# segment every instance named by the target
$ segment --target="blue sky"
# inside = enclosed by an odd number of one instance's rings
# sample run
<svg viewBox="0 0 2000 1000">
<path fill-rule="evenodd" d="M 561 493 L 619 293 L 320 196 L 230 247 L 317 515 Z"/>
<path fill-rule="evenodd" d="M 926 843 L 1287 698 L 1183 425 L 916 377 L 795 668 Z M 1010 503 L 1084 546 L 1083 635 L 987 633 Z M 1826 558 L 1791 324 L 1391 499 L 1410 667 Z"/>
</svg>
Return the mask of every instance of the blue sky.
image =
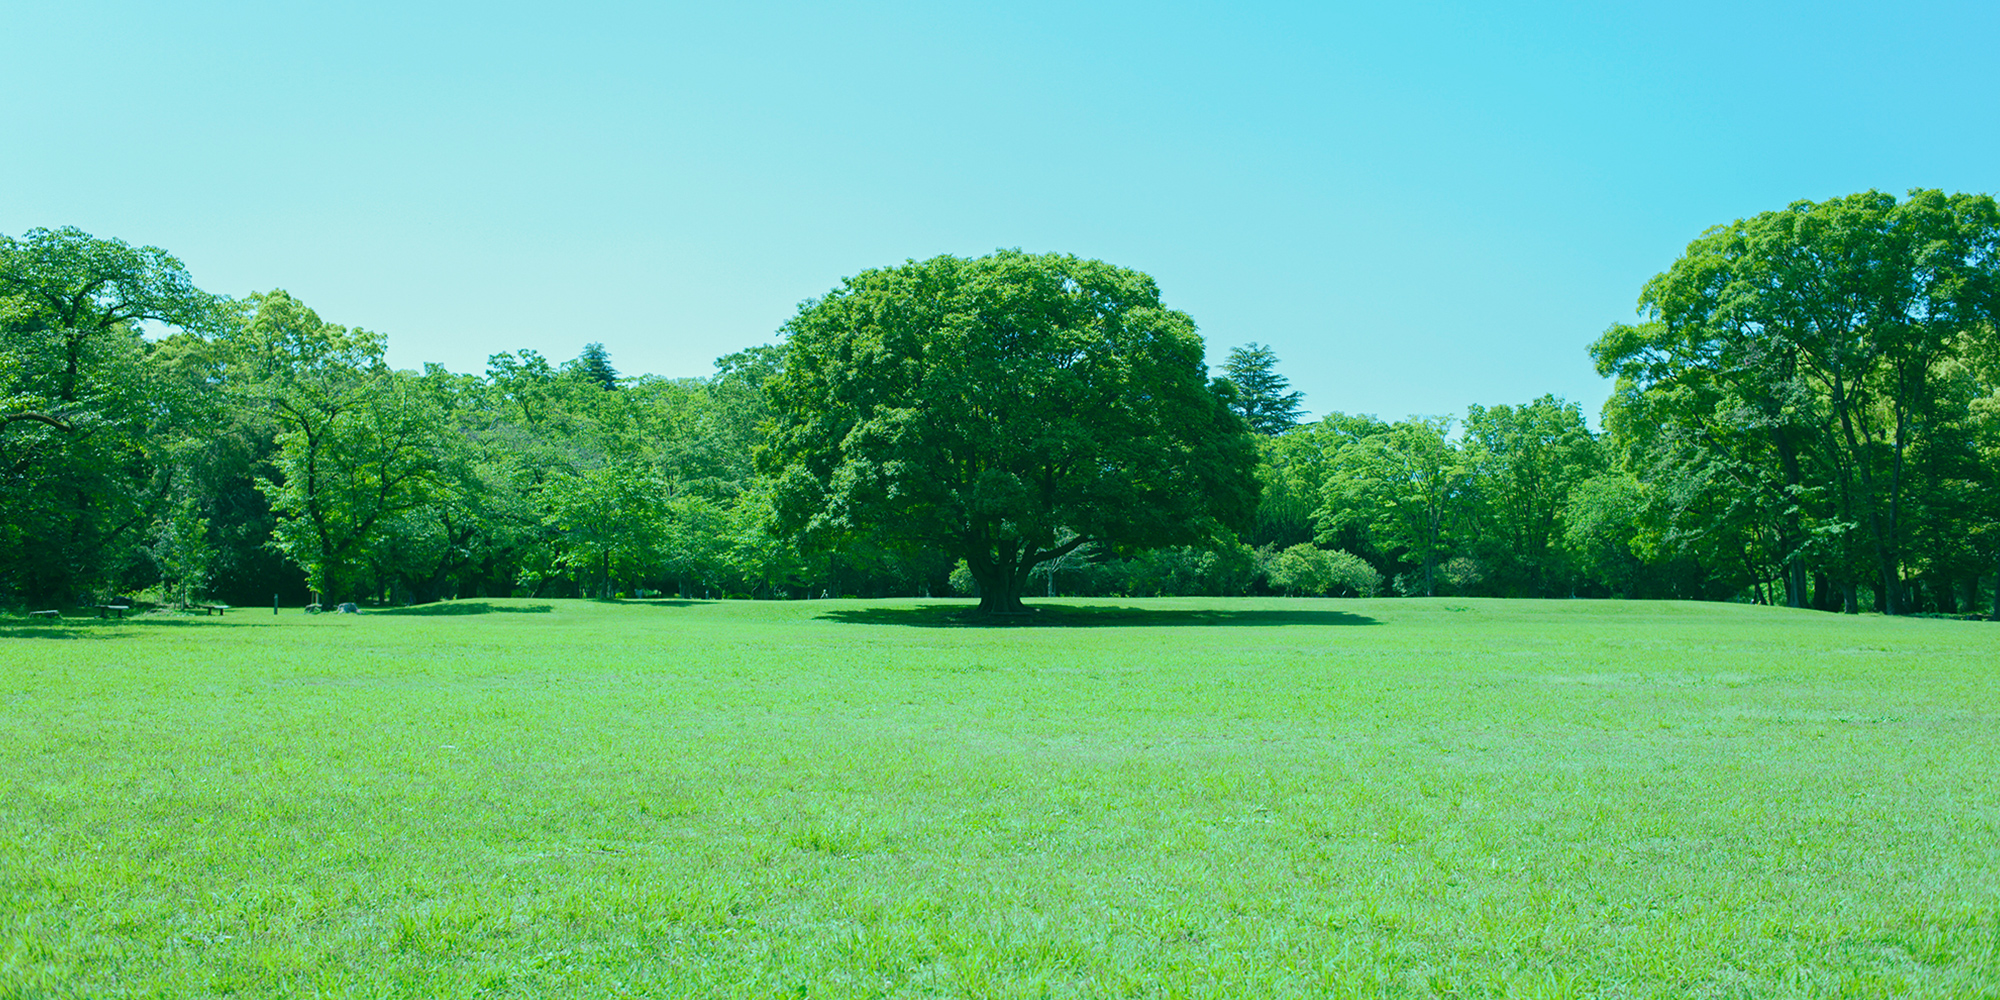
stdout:
<svg viewBox="0 0 2000 1000">
<path fill-rule="evenodd" d="M 0 233 L 61 224 L 174 251 L 210 291 L 290 290 L 331 320 L 386 332 L 394 363 L 480 371 L 492 352 L 529 347 L 561 360 L 600 340 L 623 372 L 704 375 L 715 356 L 768 340 L 799 303 L 863 269 L 949 252 L 1064 251 L 1144 270 L 1201 326 L 1216 362 L 1236 343 L 1270 343 L 1311 408 L 1404 417 L 1560 394 L 1594 412 L 1607 393 L 1585 350 L 1607 324 L 1630 319 L 1639 287 L 1706 227 L 1787 204 L 1871 189 L 2000 190 L 2000 86 L 1993 82 L 2000 4 L 1668 4 L 796 4 L 668 5 L 35 3 L 0 2 L 9 45 L 0 83 Z"/>
</svg>

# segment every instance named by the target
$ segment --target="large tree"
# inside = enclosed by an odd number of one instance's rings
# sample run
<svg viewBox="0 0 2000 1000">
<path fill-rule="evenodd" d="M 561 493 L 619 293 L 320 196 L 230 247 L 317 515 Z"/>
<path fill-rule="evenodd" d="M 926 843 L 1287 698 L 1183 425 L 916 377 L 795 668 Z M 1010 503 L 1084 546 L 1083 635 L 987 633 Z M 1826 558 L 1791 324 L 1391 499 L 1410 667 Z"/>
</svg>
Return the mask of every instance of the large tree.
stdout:
<svg viewBox="0 0 2000 1000">
<path fill-rule="evenodd" d="M 1207 379 L 1202 343 L 1189 316 L 1163 307 L 1155 282 L 1142 273 L 1072 256 L 1004 251 L 977 260 L 945 256 L 862 273 L 801 310 L 783 329 L 788 338 L 783 368 L 765 384 L 774 419 L 759 461 L 777 480 L 774 499 L 780 525 L 822 545 L 862 535 L 913 549 L 941 550 L 965 559 L 988 612 L 1021 611 L 1021 594 L 1034 567 L 1094 542 L 1115 549 L 1211 542 L 1247 525 L 1257 502 L 1256 451 L 1248 427 L 1231 409 L 1233 387 Z"/>
<path fill-rule="evenodd" d="M 196 289 L 181 263 L 162 250 L 93 237 L 73 228 L 32 230 L 17 238 L 0 236 L 0 593 L 11 591 L 39 602 L 71 598 L 98 586 L 121 585 L 147 528 L 174 492 L 185 493 L 186 469 L 205 410 L 213 402 L 197 379 L 190 381 L 140 330 L 147 321 L 196 331 L 208 329 L 218 312 L 218 300 Z"/>
<path fill-rule="evenodd" d="M 273 543 L 307 573 L 311 586 L 330 601 L 361 596 L 363 563 L 396 517 L 427 504 L 436 487 L 442 414 L 413 373 L 392 371 L 383 360 L 381 335 L 328 323 L 281 289 L 248 299 L 254 310 L 243 327 L 229 338 L 247 398 L 266 408 L 278 429 L 274 476 L 260 483 L 278 516 Z"/>
<path fill-rule="evenodd" d="M 180 261 L 158 247 L 134 247 L 116 239 L 99 239 L 70 226 L 55 230 L 33 229 L 18 238 L 0 237 L 0 302 L 7 302 L 8 324 L 21 333 L 38 332 L 47 336 L 53 361 L 49 388 L 52 404 L 65 410 L 87 392 L 89 346 L 96 337 L 137 333 L 134 324 L 150 321 L 191 330 L 207 331 L 220 314 L 220 300 L 197 289 Z M 9 420 L 23 411 L 6 414 Z"/>
<path fill-rule="evenodd" d="M 1650 322 L 1615 326 L 1591 349 L 1601 372 L 1620 376 L 1623 395 L 1648 410 L 1646 422 L 1675 426 L 1719 466 L 1734 466 L 1749 492 L 1765 492 L 1791 604 L 1803 604 L 1807 563 L 1819 539 L 1852 526 L 1832 563 L 1838 573 L 1857 563 L 1870 563 L 1885 612 L 1903 610 L 1904 573 L 1909 569 L 1911 457 L 1959 415 L 1940 409 L 1937 373 L 1965 351 L 1993 349 L 1996 313 L 2000 313 L 2000 212 L 1991 196 L 1916 190 L 1905 201 L 1874 191 L 1817 203 L 1804 202 L 1706 231 L 1669 270 L 1646 284 L 1639 306 Z"/>
</svg>

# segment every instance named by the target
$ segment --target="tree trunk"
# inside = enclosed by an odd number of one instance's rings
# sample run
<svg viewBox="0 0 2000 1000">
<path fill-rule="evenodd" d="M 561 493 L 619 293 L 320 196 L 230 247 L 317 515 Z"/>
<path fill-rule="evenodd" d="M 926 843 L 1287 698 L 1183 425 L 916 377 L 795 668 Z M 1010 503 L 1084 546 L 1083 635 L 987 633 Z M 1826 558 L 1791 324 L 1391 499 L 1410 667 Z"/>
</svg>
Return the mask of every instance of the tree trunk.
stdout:
<svg viewBox="0 0 2000 1000">
<path fill-rule="evenodd" d="M 1035 567 L 1051 560 L 1059 561 L 1085 543 L 1088 539 L 1074 535 L 1067 541 L 1046 550 L 1014 539 L 989 544 L 975 538 L 964 552 L 966 564 L 977 585 L 981 614 L 1020 614 L 1029 611 L 1021 602 Z"/>
<path fill-rule="evenodd" d="M 1859 472 L 1867 508 L 1867 519 L 1873 544 L 1877 574 L 1882 584 L 1877 591 L 1876 612 L 1891 615 L 1900 614 L 1897 588 L 1897 560 L 1889 545 L 1889 533 L 1885 531 L 1880 509 L 1882 500 L 1863 443 L 1873 446 L 1875 437 L 1864 428 L 1858 435 L 1842 383 L 1837 379 L 1834 385 L 1834 402 L 1853 467 Z M 1893 529 L 1894 514 L 1892 510 L 1890 521 Z"/>
<path fill-rule="evenodd" d="M 988 582 L 982 581 L 979 611 L 983 614 L 1020 614 L 1029 611 L 1021 601 L 1022 589 L 1015 580 L 1015 574 L 1003 573 L 1000 580 Z"/>
<path fill-rule="evenodd" d="M 1016 543 L 1006 542 L 986 551 L 974 551 L 967 554 L 967 565 L 977 585 L 980 598 L 979 610 L 983 614 L 1019 614 L 1028 611 L 1021 601 L 1029 571 L 1035 563 L 1029 560 Z"/>
<path fill-rule="evenodd" d="M 1800 522 L 1802 515 L 1794 503 L 1781 533 L 1780 544 L 1787 551 L 1783 571 L 1787 608 L 1799 609 L 1806 606 L 1805 582 L 1806 578 L 1805 567 L 1797 540 L 1805 534 Z M 1803 478 L 1799 465 L 1796 448 L 1789 434 L 1781 432 L 1777 434 L 1777 443 L 1787 482 L 1787 497 L 1795 500 Z"/>
</svg>

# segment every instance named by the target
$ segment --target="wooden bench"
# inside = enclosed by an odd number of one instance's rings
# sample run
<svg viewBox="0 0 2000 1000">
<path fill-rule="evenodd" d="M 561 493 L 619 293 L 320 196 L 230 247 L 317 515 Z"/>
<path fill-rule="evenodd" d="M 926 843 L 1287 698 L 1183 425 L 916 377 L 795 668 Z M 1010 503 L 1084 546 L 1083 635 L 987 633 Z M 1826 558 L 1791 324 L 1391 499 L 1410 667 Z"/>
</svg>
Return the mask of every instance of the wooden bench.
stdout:
<svg viewBox="0 0 2000 1000">
<path fill-rule="evenodd" d="M 224 615 L 228 610 L 232 610 L 232 606 L 226 605 L 202 604 L 189 605 L 189 610 L 199 610 L 206 616 L 212 614 L 218 616 Z"/>
<path fill-rule="evenodd" d="M 131 605 L 106 604 L 96 606 L 100 618 L 114 617 L 119 619 L 123 618 L 126 612 L 133 610 Z"/>
<path fill-rule="evenodd" d="M 55 608 L 50 610 L 39 610 L 30 612 L 31 617 L 44 617 L 61 618 L 60 611 Z"/>
</svg>

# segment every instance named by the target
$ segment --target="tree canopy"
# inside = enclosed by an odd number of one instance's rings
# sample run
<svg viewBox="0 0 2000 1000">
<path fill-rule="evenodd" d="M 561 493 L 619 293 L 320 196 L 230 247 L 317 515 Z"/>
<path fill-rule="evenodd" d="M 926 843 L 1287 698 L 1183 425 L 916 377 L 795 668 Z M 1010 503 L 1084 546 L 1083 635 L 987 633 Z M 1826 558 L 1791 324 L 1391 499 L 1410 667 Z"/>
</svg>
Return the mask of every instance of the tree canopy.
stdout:
<svg viewBox="0 0 2000 1000">
<path fill-rule="evenodd" d="M 1224 366 L 1226 376 L 1235 388 L 1236 398 L 1232 406 L 1258 434 L 1277 435 L 1296 426 L 1304 394 L 1289 390 L 1289 380 L 1277 372 L 1278 357 L 1270 347 L 1252 342 L 1232 349 Z"/>
<path fill-rule="evenodd" d="M 1231 409 L 1232 388 L 1208 379 L 1193 320 L 1162 305 L 1156 284 L 1145 274 L 1071 256 L 1005 251 L 974 260 L 947 256 L 862 273 L 801 310 L 787 325 L 784 368 L 768 382 L 774 421 L 762 468 L 777 477 L 777 510 L 783 526 L 825 544 L 867 534 L 904 547 L 936 548 L 965 559 L 988 612 L 1016 611 L 1030 572 L 1039 564 L 1093 543 L 1127 549 L 1210 542 L 1250 523 L 1256 503 L 1255 450 L 1247 426 Z"/>
<path fill-rule="evenodd" d="M 224 301 L 197 290 L 182 264 L 166 252 L 65 229 L 33 229 L 19 238 L 0 236 L 0 512 L 0 589 L 37 594 L 60 593 L 135 561 L 134 547 L 143 545 L 154 517 L 185 489 L 186 460 L 197 450 L 206 410 L 194 374 L 142 336 L 141 323 L 154 322 L 187 330 L 208 330 L 224 311 Z"/>
<path fill-rule="evenodd" d="M 586 345 L 577 359 L 572 362 L 577 372 L 588 381 L 607 390 L 617 390 L 620 386 L 620 375 L 610 363 L 609 353 L 601 342 L 593 342 Z"/>
<path fill-rule="evenodd" d="M 863 273 L 797 311 L 778 342 L 736 351 L 699 378 L 619 374 L 600 342 L 559 364 L 530 349 L 493 352 L 482 374 L 391 367 L 383 334 L 327 321 L 282 289 L 232 299 L 203 292 L 168 252 L 59 228 L 0 238 L 0 606 L 46 608 L 128 594 L 164 603 L 347 600 L 381 606 L 463 596 L 933 596 L 977 591 L 988 610 L 1013 610 L 1028 586 L 1052 596 L 1197 594 L 1573 596 L 1743 600 L 1834 610 L 1964 614 L 2000 603 L 2000 221 L 1991 197 L 1917 191 L 1804 202 L 1706 231 L 1641 292 L 1639 321 L 1610 328 L 1592 351 L 1617 386 L 1595 430 L 1577 405 L 1551 396 L 1399 421 L 1333 412 L 1295 426 L 1300 400 L 1265 345 L 1236 347 L 1212 381 L 1191 319 L 1165 307 L 1151 278 L 1098 261 L 1009 251 L 974 260 L 946 257 Z"/>
<path fill-rule="evenodd" d="M 1969 398 L 1949 391 L 1948 377 L 1969 358 L 1993 353 L 2000 310 L 2000 213 L 1992 197 L 1919 189 L 1903 200 L 1875 191 L 1817 203 L 1805 201 L 1705 232 L 1668 271 L 1648 282 L 1639 302 L 1648 322 L 1613 327 L 1591 348 L 1601 372 L 1621 379 L 1615 406 L 1634 411 L 1633 423 L 1658 426 L 1679 470 L 1709 469 L 1737 495 L 1726 505 L 1752 541 L 1785 568 L 1786 589 L 1794 606 L 1804 602 L 1808 564 L 1817 564 L 1849 584 L 1871 575 L 1889 611 L 1897 610 L 1909 561 L 1905 552 L 1932 490 L 1911 495 L 1917 478 L 1967 445 L 1939 433 L 1963 422 Z"/>
</svg>

